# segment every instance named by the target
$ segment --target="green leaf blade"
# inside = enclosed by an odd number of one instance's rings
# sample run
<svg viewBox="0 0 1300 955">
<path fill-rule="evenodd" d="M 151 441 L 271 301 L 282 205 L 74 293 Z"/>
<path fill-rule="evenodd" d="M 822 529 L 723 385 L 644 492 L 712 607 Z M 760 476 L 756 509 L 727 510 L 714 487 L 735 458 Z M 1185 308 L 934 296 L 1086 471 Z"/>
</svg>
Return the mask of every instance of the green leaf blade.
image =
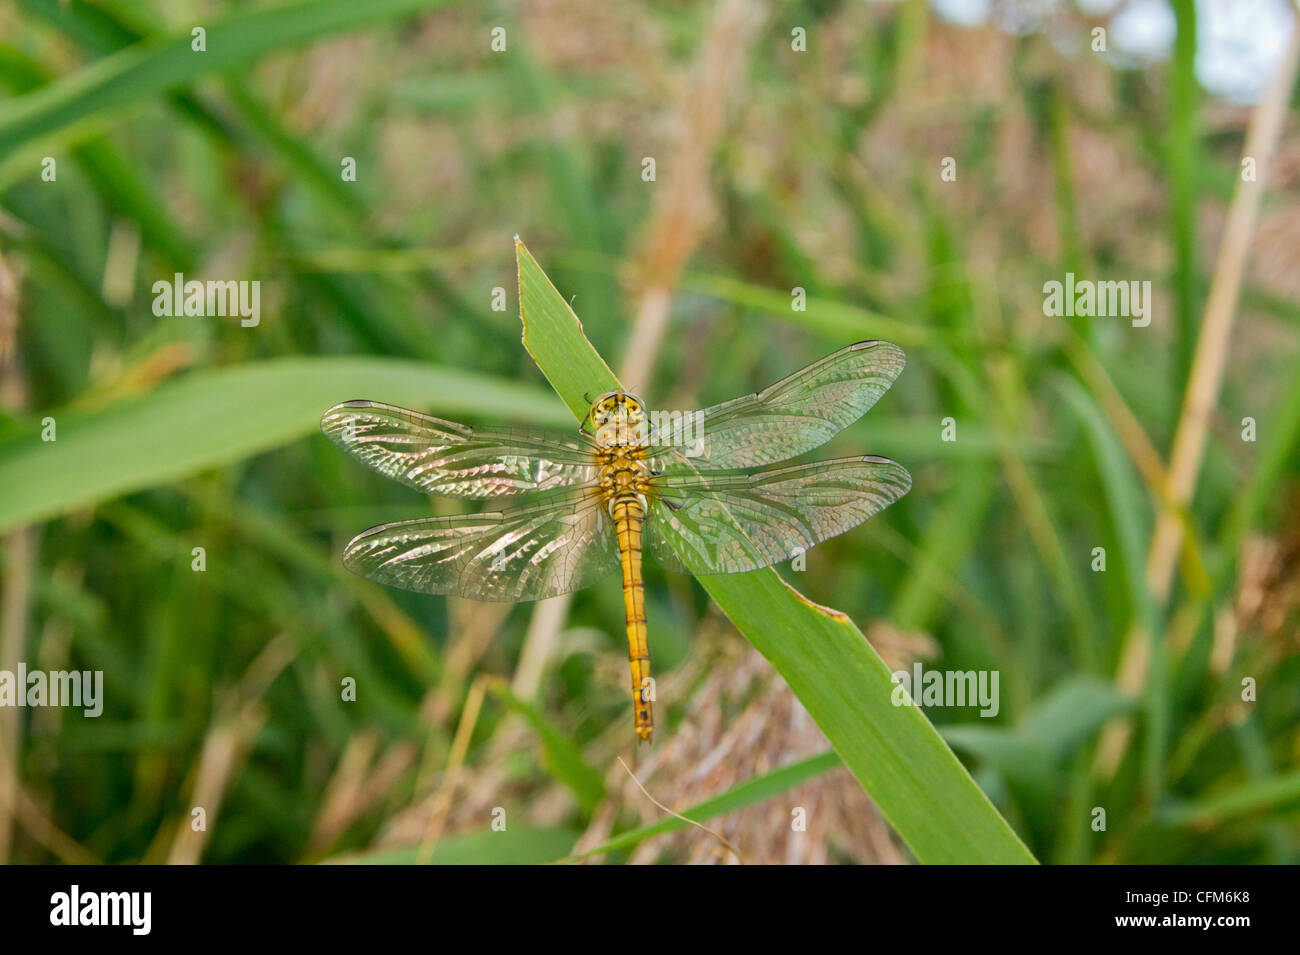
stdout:
<svg viewBox="0 0 1300 955">
<path fill-rule="evenodd" d="M 558 426 L 566 420 L 562 408 L 543 391 L 483 376 L 396 359 L 326 357 L 271 360 L 194 373 L 149 392 L 91 412 L 54 412 L 56 441 L 42 441 L 40 421 L 35 419 L 0 444 L 0 531 L 49 518 L 71 509 L 155 486 L 272 449 L 317 431 L 321 413 L 344 397 L 376 399 L 411 407 L 433 407 L 447 415 L 471 414 L 522 418 L 535 423 Z"/>
<path fill-rule="evenodd" d="M 915 707 L 892 705 L 894 687 L 889 670 L 854 624 L 842 613 L 817 606 L 788 586 L 772 569 L 746 574 L 701 577 L 701 584 L 747 639 L 774 665 L 891 824 L 921 861 L 931 863 L 1031 864 L 1036 861 L 922 713 Z M 586 394 L 620 388 L 617 380 L 583 335 L 581 324 L 521 242 L 517 242 L 524 344 L 565 403 L 579 420 L 587 412 Z"/>
</svg>

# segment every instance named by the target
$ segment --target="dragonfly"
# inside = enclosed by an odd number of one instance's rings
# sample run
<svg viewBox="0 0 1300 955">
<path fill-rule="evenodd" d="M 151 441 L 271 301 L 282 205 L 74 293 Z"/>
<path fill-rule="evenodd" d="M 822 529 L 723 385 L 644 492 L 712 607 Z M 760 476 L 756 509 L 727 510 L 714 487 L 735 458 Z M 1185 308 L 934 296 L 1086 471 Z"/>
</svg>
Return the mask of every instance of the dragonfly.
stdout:
<svg viewBox="0 0 1300 955">
<path fill-rule="evenodd" d="M 509 426 L 469 426 L 370 400 L 346 400 L 322 416 L 322 431 L 332 442 L 376 471 L 429 495 L 510 503 L 474 513 L 419 518 L 371 527 L 348 542 L 341 557 L 346 568 L 373 581 L 421 593 L 494 601 L 531 601 L 577 591 L 621 570 L 636 736 L 644 742 L 652 739 L 654 684 L 651 678 L 642 565 L 644 549 L 666 570 L 701 575 L 744 573 L 779 564 L 857 526 L 906 494 L 912 485 L 908 470 L 890 459 L 869 455 L 792 465 L 784 463 L 820 446 L 865 414 L 897 379 L 905 364 L 904 351 L 887 341 L 863 341 L 844 347 L 756 393 L 687 413 L 651 412 L 639 396 L 620 390 L 597 395 L 575 436 Z"/>
</svg>

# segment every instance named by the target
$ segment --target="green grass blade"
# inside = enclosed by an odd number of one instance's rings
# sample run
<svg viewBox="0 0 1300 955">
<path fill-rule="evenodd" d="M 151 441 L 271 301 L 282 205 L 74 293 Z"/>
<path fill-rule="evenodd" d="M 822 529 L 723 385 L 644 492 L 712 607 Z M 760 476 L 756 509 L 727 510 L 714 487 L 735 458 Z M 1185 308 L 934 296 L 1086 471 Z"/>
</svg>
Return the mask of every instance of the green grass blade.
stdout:
<svg viewBox="0 0 1300 955">
<path fill-rule="evenodd" d="M 1063 759 L 1110 720 L 1133 709 L 1136 702 L 1123 696 L 1112 682 L 1088 675 L 1067 678 L 1041 698 L 1027 715 L 1021 728 L 1024 735 L 1042 745 L 1056 759 Z"/>
<path fill-rule="evenodd" d="M 1144 542 L 1148 539 L 1151 520 L 1141 485 L 1119 441 L 1107 424 L 1103 414 L 1092 397 L 1074 380 L 1062 376 L 1056 380 L 1061 393 L 1082 424 L 1090 443 L 1110 513 L 1115 536 L 1120 546 L 1121 563 L 1134 614 L 1149 633 L 1158 628 L 1158 617 L 1144 578 Z"/>
<path fill-rule="evenodd" d="M 707 576 L 700 583 L 749 641 L 770 660 L 892 825 L 921 861 L 939 863 L 1028 863 L 1036 861 L 917 707 L 892 705 L 890 671 L 853 623 L 841 613 L 812 604 L 783 582 L 773 570 L 748 574 Z M 589 410 L 585 395 L 619 389 L 619 383 L 583 335 L 580 323 L 524 246 L 517 241 L 524 345 L 577 418 Z"/>
<path fill-rule="evenodd" d="M 560 406 L 542 391 L 480 375 L 395 359 L 327 357 L 265 361 L 194 374 L 145 394 L 89 412 L 54 413 L 57 441 L 43 442 L 38 418 L 0 442 L 0 531 L 48 518 L 67 510 L 163 483 L 260 453 L 317 431 L 321 413 L 342 399 L 369 398 L 412 407 L 427 407 L 445 415 L 480 414 L 492 417 L 521 417 L 536 423 L 560 425 L 567 421 Z"/>
<path fill-rule="evenodd" d="M 613 373 L 584 336 L 581 322 L 516 235 L 516 245 L 524 346 L 557 393 L 580 422 L 591 407 L 587 396 L 618 389 L 619 385 Z"/>
<path fill-rule="evenodd" d="M 1134 618 L 1146 634 L 1151 646 L 1152 662 L 1146 686 L 1145 712 L 1147 724 L 1144 754 L 1144 778 L 1148 791 L 1155 799 L 1163 788 L 1165 755 L 1170 719 L 1169 684 L 1160 616 L 1146 584 L 1143 542 L 1148 538 L 1150 519 L 1142 505 L 1143 495 L 1136 475 L 1130 466 L 1117 438 L 1109 428 L 1100 409 L 1084 389 L 1071 379 L 1062 379 L 1059 383 L 1061 392 L 1082 423 L 1091 445 L 1111 515 L 1115 535 L 1119 542 L 1124 573 Z"/>
</svg>

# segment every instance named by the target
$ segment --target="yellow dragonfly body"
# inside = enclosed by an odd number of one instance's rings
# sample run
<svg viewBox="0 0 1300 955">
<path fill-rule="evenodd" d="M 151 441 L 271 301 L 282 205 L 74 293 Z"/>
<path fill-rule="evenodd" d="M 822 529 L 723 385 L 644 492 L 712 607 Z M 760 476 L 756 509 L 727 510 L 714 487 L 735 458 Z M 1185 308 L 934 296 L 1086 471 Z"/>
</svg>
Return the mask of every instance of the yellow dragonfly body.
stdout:
<svg viewBox="0 0 1300 955">
<path fill-rule="evenodd" d="M 523 504 L 474 514 L 426 518 L 376 526 L 355 537 L 344 550 L 344 566 L 364 577 L 418 592 L 507 601 L 535 600 L 581 589 L 621 568 L 637 737 L 648 741 L 653 733 L 652 692 L 642 574 L 643 543 L 665 569 L 698 574 L 747 572 L 779 563 L 856 526 L 907 493 L 912 482 L 905 468 L 885 458 L 865 456 L 767 468 L 814 449 L 864 414 L 894 382 L 906 362 L 901 350 L 886 342 L 857 342 L 759 392 L 687 414 L 650 414 L 639 397 L 618 391 L 597 397 L 575 439 L 528 429 L 466 426 L 377 402 L 352 400 L 333 407 L 321 418 L 324 435 L 371 467 L 428 494 L 480 499 L 528 494 Z"/>
</svg>

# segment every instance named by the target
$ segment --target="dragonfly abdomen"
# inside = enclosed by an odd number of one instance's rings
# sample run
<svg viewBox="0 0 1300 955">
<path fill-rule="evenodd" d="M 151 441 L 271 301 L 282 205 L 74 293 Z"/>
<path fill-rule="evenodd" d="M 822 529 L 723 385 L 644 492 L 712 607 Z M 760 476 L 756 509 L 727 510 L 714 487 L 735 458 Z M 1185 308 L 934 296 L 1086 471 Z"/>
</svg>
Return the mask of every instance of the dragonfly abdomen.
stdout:
<svg viewBox="0 0 1300 955">
<path fill-rule="evenodd" d="M 642 740 L 649 741 L 653 734 L 653 699 L 642 571 L 642 534 L 645 517 L 643 498 L 630 495 L 614 499 L 611 509 L 617 536 L 623 575 L 623 588 L 634 706 L 634 723 L 636 735 Z"/>
</svg>

